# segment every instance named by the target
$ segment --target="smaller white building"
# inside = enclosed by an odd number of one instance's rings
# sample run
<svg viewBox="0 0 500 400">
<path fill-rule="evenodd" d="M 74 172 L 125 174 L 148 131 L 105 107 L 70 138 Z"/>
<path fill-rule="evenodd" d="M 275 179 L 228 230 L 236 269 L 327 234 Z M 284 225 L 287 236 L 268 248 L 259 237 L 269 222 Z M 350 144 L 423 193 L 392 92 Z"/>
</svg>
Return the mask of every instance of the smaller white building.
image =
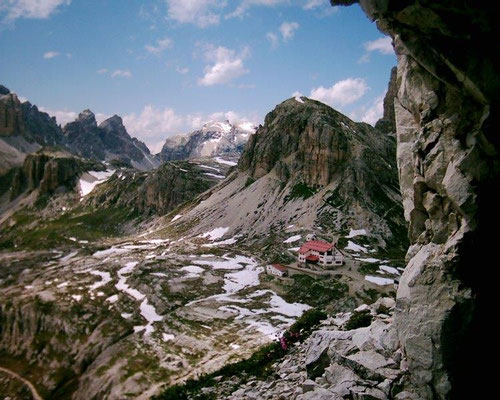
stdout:
<svg viewBox="0 0 500 400">
<path fill-rule="evenodd" d="M 274 275 L 274 276 L 283 277 L 288 275 L 288 271 L 287 271 L 286 267 L 283 266 L 279 264 L 269 264 L 271 265 L 267 265 L 266 270 L 267 274 Z"/>
<path fill-rule="evenodd" d="M 311 241 L 316 239 L 316 235 L 313 233 L 311 233 L 306 236 L 306 241 Z"/>
</svg>

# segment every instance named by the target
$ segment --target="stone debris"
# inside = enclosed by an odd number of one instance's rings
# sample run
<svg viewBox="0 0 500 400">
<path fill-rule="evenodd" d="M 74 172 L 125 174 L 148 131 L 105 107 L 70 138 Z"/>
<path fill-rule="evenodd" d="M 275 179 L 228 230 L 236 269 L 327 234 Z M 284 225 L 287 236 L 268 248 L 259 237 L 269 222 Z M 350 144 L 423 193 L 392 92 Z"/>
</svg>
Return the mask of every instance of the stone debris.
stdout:
<svg viewBox="0 0 500 400">
<path fill-rule="evenodd" d="M 402 390 L 406 381 L 403 359 L 396 331 L 392 323 L 392 316 L 396 302 L 391 298 L 380 298 L 375 303 L 358 307 L 358 311 L 369 312 L 373 318 L 372 325 L 351 330 L 345 330 L 345 326 L 353 313 L 340 313 L 323 321 L 321 328 L 313 333 L 305 342 L 292 349 L 285 358 L 273 366 L 273 373 L 265 380 L 252 380 L 242 385 L 228 396 L 220 393 L 217 398 L 225 398 L 229 400 L 254 399 L 339 400 L 346 398 L 353 399 L 418 399 L 412 393 Z M 206 391 L 220 390 L 223 386 Z"/>
</svg>

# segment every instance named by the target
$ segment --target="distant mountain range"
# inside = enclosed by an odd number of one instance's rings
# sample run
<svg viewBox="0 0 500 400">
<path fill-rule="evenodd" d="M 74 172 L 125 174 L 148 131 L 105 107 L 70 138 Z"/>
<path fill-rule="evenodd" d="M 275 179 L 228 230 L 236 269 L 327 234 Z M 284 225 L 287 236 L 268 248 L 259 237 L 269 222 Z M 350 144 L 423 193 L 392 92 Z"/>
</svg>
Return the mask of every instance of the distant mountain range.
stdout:
<svg viewBox="0 0 500 400">
<path fill-rule="evenodd" d="M 58 147 L 76 156 L 104 162 L 116 160 L 142 171 L 153 169 L 167 161 L 216 156 L 226 156 L 234 160 L 239 158 L 245 144 L 255 128 L 248 123 L 233 125 L 228 122 L 209 121 L 200 129 L 188 134 L 182 134 L 167 139 L 161 153 L 152 155 L 146 144 L 129 135 L 120 116 L 114 115 L 98 125 L 94 113 L 88 109 L 81 112 L 76 120 L 61 127 L 56 120 L 27 101 L 22 104 L 17 95 L 0 84 L 0 175 L 10 168 L 21 166 L 27 154 L 34 152 L 44 147 Z"/>
</svg>

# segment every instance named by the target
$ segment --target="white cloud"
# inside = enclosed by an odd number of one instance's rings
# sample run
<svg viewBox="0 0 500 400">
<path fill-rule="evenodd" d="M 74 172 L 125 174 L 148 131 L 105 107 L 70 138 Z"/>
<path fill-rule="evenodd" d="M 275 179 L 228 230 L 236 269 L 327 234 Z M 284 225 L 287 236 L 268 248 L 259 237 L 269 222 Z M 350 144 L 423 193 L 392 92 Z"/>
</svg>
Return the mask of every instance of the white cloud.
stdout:
<svg viewBox="0 0 500 400">
<path fill-rule="evenodd" d="M 332 7 L 329 0 L 306 0 L 302 8 L 308 11 L 315 11 L 315 14 L 319 17 L 326 17 L 336 13 L 340 10 L 338 6 Z"/>
<path fill-rule="evenodd" d="M 4 15 L 4 21 L 11 22 L 19 18 L 34 19 L 44 19 L 55 13 L 60 6 L 69 5 L 72 0 L 2 0 L 0 3 L 0 15 Z"/>
<path fill-rule="evenodd" d="M 202 86 L 210 86 L 220 84 L 227 84 L 241 76 L 249 72 L 249 71 L 244 65 L 244 60 L 249 54 L 249 49 L 245 48 L 238 54 L 233 50 L 220 46 L 216 47 L 212 46 L 208 46 L 205 52 L 205 58 L 213 65 L 207 65 L 204 70 L 204 76 L 197 82 Z"/>
<path fill-rule="evenodd" d="M 326 0 L 307 0 L 305 5 L 303 7 L 304 9 L 309 10 L 317 8 L 323 6 L 326 2 Z"/>
<path fill-rule="evenodd" d="M 132 73 L 128 70 L 124 70 L 119 69 L 112 71 L 111 76 L 112 78 L 119 77 L 126 78 L 130 78 L 132 77 Z"/>
<path fill-rule="evenodd" d="M 289 40 L 294 37 L 295 31 L 299 28 L 299 24 L 295 22 L 286 22 L 282 23 L 279 29 L 281 33 L 282 37 L 285 42 Z"/>
<path fill-rule="evenodd" d="M 366 93 L 369 88 L 364 79 L 358 78 L 348 78 L 338 82 L 330 87 L 326 88 L 322 86 L 312 89 L 309 98 L 315 99 L 332 106 L 337 106 L 341 107 L 353 103 L 361 98 Z"/>
<path fill-rule="evenodd" d="M 147 51 L 155 55 L 159 55 L 160 54 L 165 50 L 172 47 L 173 43 L 173 41 L 169 38 L 166 38 L 158 40 L 157 39 L 156 46 L 152 45 L 146 45 L 145 48 Z"/>
<path fill-rule="evenodd" d="M 44 52 L 43 57 L 45 59 L 51 59 L 60 56 L 60 53 L 56 51 L 49 51 L 45 53 Z"/>
<path fill-rule="evenodd" d="M 177 66 L 176 68 L 176 72 L 178 72 L 180 74 L 184 75 L 188 73 L 189 72 L 189 68 L 187 67 L 183 67 Z"/>
<path fill-rule="evenodd" d="M 109 69 L 103 68 L 96 71 L 98 74 L 105 74 L 109 71 L 107 70 Z"/>
<path fill-rule="evenodd" d="M 392 42 L 390 37 L 384 37 L 371 41 L 365 42 L 363 45 L 366 51 L 369 52 L 377 51 L 378 52 L 387 55 L 395 53 L 392 46 Z"/>
<path fill-rule="evenodd" d="M 184 118 L 176 113 L 172 108 L 158 108 L 152 105 L 145 106 L 140 114 L 132 113 L 124 116 L 123 121 L 130 135 L 137 137 L 143 140 L 156 142 L 161 139 L 178 131 L 184 126 Z"/>
<path fill-rule="evenodd" d="M 266 38 L 270 41 L 272 48 L 276 48 L 278 46 L 279 42 L 279 38 L 277 34 L 272 32 L 268 32 L 266 35 Z"/>
<path fill-rule="evenodd" d="M 364 113 L 361 118 L 361 121 L 369 124 L 374 126 L 377 121 L 383 116 L 384 109 L 383 104 L 385 96 L 385 92 L 384 94 L 376 98 L 371 106 Z"/>
<path fill-rule="evenodd" d="M 44 107 L 39 107 L 39 110 L 48 114 L 53 117 L 56 117 L 57 123 L 63 126 L 70 122 L 74 121 L 78 116 L 78 113 L 72 111 L 56 110 L 51 110 Z"/>
<path fill-rule="evenodd" d="M 225 16 L 226 19 L 235 18 L 237 17 L 240 18 L 244 17 L 247 13 L 248 9 L 249 9 L 253 6 L 274 6 L 278 5 L 282 3 L 287 3 L 289 0 L 243 0 L 236 8 L 235 10 Z"/>
<path fill-rule="evenodd" d="M 217 25 L 221 19 L 218 11 L 226 6 L 226 1 L 214 0 L 166 0 L 168 9 L 168 17 L 180 23 L 191 23 L 203 28 L 213 25 Z"/>
</svg>

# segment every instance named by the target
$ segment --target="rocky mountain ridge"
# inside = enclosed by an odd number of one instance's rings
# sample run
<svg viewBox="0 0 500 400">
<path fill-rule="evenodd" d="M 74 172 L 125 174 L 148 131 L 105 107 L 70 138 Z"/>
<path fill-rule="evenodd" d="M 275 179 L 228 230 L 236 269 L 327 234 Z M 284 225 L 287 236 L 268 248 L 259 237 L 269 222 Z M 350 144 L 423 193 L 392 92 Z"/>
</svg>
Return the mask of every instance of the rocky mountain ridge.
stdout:
<svg viewBox="0 0 500 400">
<path fill-rule="evenodd" d="M 63 129 L 66 145 L 71 152 L 81 157 L 103 161 L 119 160 L 141 170 L 152 169 L 159 165 L 152 157 L 146 145 L 134 138 L 131 138 L 123 124 L 122 118 L 116 115 L 109 118 L 97 126 L 95 115 L 88 109 L 81 112 L 76 120 L 65 125 Z"/>
<path fill-rule="evenodd" d="M 119 160 L 141 170 L 150 170 L 160 165 L 160 161 L 154 158 L 145 144 L 137 139 L 130 137 L 123 124 L 122 118 L 116 115 L 109 118 L 98 126 L 93 113 L 89 110 L 84 110 L 75 121 L 68 124 L 63 128 L 58 124 L 55 118 L 40 110 L 28 101 L 21 103 L 15 93 L 11 93 L 8 89 L 3 86 L 0 98 L 0 153 L 2 157 L 0 161 L 0 174 L 12 167 L 22 165 L 26 155 L 47 146 L 52 147 L 57 146 L 77 156 L 100 161 Z"/>
</svg>

